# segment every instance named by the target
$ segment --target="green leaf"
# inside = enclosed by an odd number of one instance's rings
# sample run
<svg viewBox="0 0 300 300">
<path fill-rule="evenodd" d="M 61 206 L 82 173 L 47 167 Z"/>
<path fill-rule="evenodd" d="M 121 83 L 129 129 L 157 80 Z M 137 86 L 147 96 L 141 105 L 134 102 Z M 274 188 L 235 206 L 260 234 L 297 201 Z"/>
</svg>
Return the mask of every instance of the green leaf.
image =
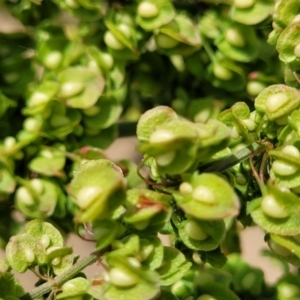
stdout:
<svg viewBox="0 0 300 300">
<path fill-rule="evenodd" d="M 93 236 L 96 241 L 96 249 L 99 250 L 103 249 L 110 245 L 119 235 L 123 233 L 125 229 L 123 225 L 113 220 L 95 220 L 92 225 L 93 229 Z"/>
<path fill-rule="evenodd" d="M 1 90 L 0 91 L 0 118 L 5 115 L 6 111 L 11 107 L 15 106 L 15 104 L 12 100 L 8 98 L 3 94 Z"/>
<path fill-rule="evenodd" d="M 158 268 L 162 265 L 163 261 L 164 253 L 164 248 L 161 241 L 158 237 L 154 236 L 148 236 L 150 237 L 140 239 L 140 253 L 142 260 L 142 264 L 151 270 L 154 270 Z"/>
<path fill-rule="evenodd" d="M 54 2 L 64 10 L 78 18 L 89 22 L 98 20 L 99 19 L 103 16 L 106 10 L 106 5 L 103 0 L 96 1 L 86 0 L 77 0 L 75 3 L 75 7 L 70 6 L 70 5 L 67 1 L 63 1 L 55 0 Z"/>
<path fill-rule="evenodd" d="M 8 169 L 0 167 L 0 191 L 1 193 L 10 194 L 14 192 L 16 187 L 16 182 L 13 176 L 13 175 Z"/>
<path fill-rule="evenodd" d="M 49 148 L 48 147 L 41 150 L 36 157 L 32 159 L 29 163 L 29 169 L 34 172 L 44 175 L 51 176 L 61 176 L 62 174 L 62 170 L 65 164 L 66 159 L 65 156 L 65 152 L 66 150 L 64 145 L 62 144 L 54 144 L 53 147 Z"/>
<path fill-rule="evenodd" d="M 263 272 L 259 268 L 255 268 L 251 266 L 241 259 L 240 255 L 234 254 L 228 255 L 228 260 L 224 268 L 224 269 L 232 274 L 232 284 L 236 292 L 240 292 L 246 291 L 252 295 L 261 295 L 264 284 L 264 276 Z"/>
<path fill-rule="evenodd" d="M 25 292 L 21 284 L 17 278 L 12 274 L 7 272 L 0 272 L 0 285 L 1 297 L 14 296 L 18 299 L 22 296 L 23 296 Z"/>
<path fill-rule="evenodd" d="M 101 129 L 103 128 L 107 128 L 111 126 L 117 122 L 121 114 L 123 109 L 121 105 L 113 101 L 108 102 L 104 101 L 103 102 L 99 101 L 96 107 L 99 108 L 99 112 L 96 114 L 92 116 L 84 116 L 83 119 L 84 124 L 88 127 Z"/>
<path fill-rule="evenodd" d="M 300 247 L 299 242 L 298 240 L 299 236 L 283 236 L 274 234 L 270 234 L 268 238 L 268 244 L 273 253 L 281 260 L 285 261 L 298 267 L 300 266 Z"/>
<path fill-rule="evenodd" d="M 208 263 L 214 268 L 218 268 L 218 269 L 223 267 L 227 261 L 227 258 L 224 253 L 222 253 L 220 248 L 219 247 L 211 251 L 201 252 L 203 251 L 199 252 L 202 254 L 200 256 L 203 261 Z"/>
<path fill-rule="evenodd" d="M 160 275 L 161 281 L 161 285 L 166 286 L 168 286 L 176 282 L 181 279 L 181 278 L 185 273 L 191 267 L 191 263 L 187 261 L 183 254 L 177 249 L 176 248 L 164 246 L 164 255 L 163 264 L 157 271 Z"/>
</svg>

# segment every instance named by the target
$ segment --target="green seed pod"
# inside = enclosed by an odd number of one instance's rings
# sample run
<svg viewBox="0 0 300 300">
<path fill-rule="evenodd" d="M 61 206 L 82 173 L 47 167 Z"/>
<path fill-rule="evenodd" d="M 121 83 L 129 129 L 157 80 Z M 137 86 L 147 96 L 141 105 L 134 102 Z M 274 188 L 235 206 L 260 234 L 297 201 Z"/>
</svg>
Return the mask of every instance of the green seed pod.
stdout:
<svg viewBox="0 0 300 300">
<path fill-rule="evenodd" d="M 125 288 L 131 287 L 137 284 L 138 283 L 138 279 L 133 275 L 135 274 L 129 274 L 128 271 L 123 270 L 123 269 L 115 267 L 115 268 L 110 269 L 109 274 L 109 278 L 111 283 L 119 287 Z"/>
<path fill-rule="evenodd" d="M 206 239 L 208 236 L 199 225 L 195 222 L 191 220 L 188 220 L 184 228 L 188 236 L 192 238 L 192 239 L 199 240 L 201 241 Z"/>
<path fill-rule="evenodd" d="M 67 98 L 72 97 L 80 93 L 84 90 L 84 84 L 81 82 L 65 82 L 60 86 L 59 95 L 59 96 L 63 98 Z"/>
<path fill-rule="evenodd" d="M 199 300 L 218 300 L 216 298 L 212 296 L 207 294 L 204 294 L 200 296 L 196 299 Z"/>
<path fill-rule="evenodd" d="M 45 56 L 43 60 L 43 64 L 48 68 L 52 70 L 57 69 L 60 65 L 63 59 L 63 56 L 61 52 L 59 51 L 53 51 L 51 52 Z"/>
<path fill-rule="evenodd" d="M 171 49 L 177 46 L 179 43 L 178 41 L 164 34 L 161 33 L 156 36 L 156 43 L 159 48 L 166 49 Z"/>
<path fill-rule="evenodd" d="M 246 9 L 254 5 L 255 1 L 256 0 L 234 0 L 234 3 L 233 4 L 236 8 L 241 9 Z"/>
<path fill-rule="evenodd" d="M 289 214 L 288 213 L 284 208 L 283 206 L 282 206 L 278 203 L 273 195 L 265 195 L 262 200 L 261 204 L 261 208 L 264 213 L 269 216 L 278 219 L 282 219 L 288 217 Z"/>
<path fill-rule="evenodd" d="M 34 262 L 35 258 L 34 252 L 29 248 L 25 248 L 27 249 L 24 249 L 25 253 L 25 256 L 27 260 L 30 264 Z"/>
<path fill-rule="evenodd" d="M 242 47 L 241 48 L 245 46 L 245 41 L 243 37 L 239 31 L 237 29 L 233 28 L 228 28 L 225 34 L 225 36 L 227 41 L 234 46 L 238 47 Z"/>
<path fill-rule="evenodd" d="M 76 198 L 76 202 L 78 206 L 82 209 L 87 209 L 93 201 L 94 201 L 103 193 L 103 189 L 99 186 L 86 186 L 88 187 L 84 187 L 80 190 L 79 191 Z"/>
<path fill-rule="evenodd" d="M 106 31 L 104 35 L 104 41 L 108 47 L 109 47 L 114 50 L 121 50 L 125 48 L 125 47 L 110 31 Z"/>
<path fill-rule="evenodd" d="M 272 168 L 274 172 L 278 175 L 283 176 L 289 176 L 294 174 L 300 169 L 295 165 L 291 164 L 284 161 L 279 160 L 275 160 L 272 165 Z"/>
<path fill-rule="evenodd" d="M 193 199 L 206 204 L 213 205 L 217 203 L 216 198 L 212 190 L 208 188 L 205 186 L 197 186 L 193 191 L 192 195 Z"/>
<path fill-rule="evenodd" d="M 81 6 L 80 5 L 76 0 L 65 0 L 65 2 L 67 5 L 69 7 L 73 9 L 77 9 Z"/>
<path fill-rule="evenodd" d="M 231 80 L 233 76 L 232 72 L 228 69 L 224 67 L 220 64 L 218 63 L 214 63 L 213 70 L 214 75 L 218 78 L 225 81 Z"/>
<path fill-rule="evenodd" d="M 154 3 L 146 1 L 144 1 L 139 3 L 137 10 L 138 15 L 143 18 L 147 18 L 146 19 L 155 17 L 158 15 L 159 11 L 157 7 Z"/>
</svg>

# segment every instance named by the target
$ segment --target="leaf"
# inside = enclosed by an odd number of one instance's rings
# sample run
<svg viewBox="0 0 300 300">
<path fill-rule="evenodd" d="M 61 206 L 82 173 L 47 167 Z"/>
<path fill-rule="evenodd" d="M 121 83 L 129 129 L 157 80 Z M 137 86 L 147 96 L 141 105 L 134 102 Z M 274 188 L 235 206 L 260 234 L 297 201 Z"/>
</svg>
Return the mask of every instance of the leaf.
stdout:
<svg viewBox="0 0 300 300">
<path fill-rule="evenodd" d="M 1 193 L 10 194 L 14 192 L 16 187 L 16 182 L 13 176 L 13 175 L 8 169 L 0 167 L 0 191 Z"/>
<path fill-rule="evenodd" d="M 100 108 L 99 113 L 96 114 L 92 116 L 84 116 L 83 119 L 84 124 L 88 127 L 101 129 L 103 128 L 107 128 L 111 126 L 117 122 L 123 110 L 122 106 L 114 101 L 109 101 L 111 102 L 102 101 L 104 102 L 99 101 L 97 106 L 95 106 Z"/>
<path fill-rule="evenodd" d="M 93 229 L 93 236 L 96 241 L 96 250 L 101 250 L 105 248 L 111 244 L 113 240 L 115 240 L 118 236 L 119 235 L 124 232 L 125 229 L 123 225 L 113 220 L 95 220 L 92 225 Z"/>
<path fill-rule="evenodd" d="M 161 285 L 166 286 L 168 286 L 174 283 L 180 279 L 191 266 L 191 263 L 187 261 L 185 257 L 178 249 L 171 247 L 164 246 L 164 255 L 163 264 L 157 271 L 160 275 L 161 281 Z"/>
<path fill-rule="evenodd" d="M 1 297 L 14 296 L 18 298 L 19 298 L 25 294 L 25 292 L 21 284 L 17 278 L 12 274 L 7 272 L 0 272 L 0 285 Z"/>
<path fill-rule="evenodd" d="M 60 176 L 66 160 L 65 153 L 66 150 L 64 145 L 60 144 L 54 144 L 52 148 L 45 148 L 41 150 L 39 154 L 29 162 L 29 169 L 34 172 L 45 175 L 50 176 Z"/>
<path fill-rule="evenodd" d="M 144 265 L 151 270 L 154 270 L 158 268 L 162 265 L 163 261 L 164 253 L 164 248 L 161 241 L 158 237 L 154 236 L 148 236 L 150 237 L 140 239 L 140 251 L 141 256 L 145 255 L 146 250 L 148 253 L 149 251 L 149 247 L 153 249 L 150 254 L 147 255 L 145 259 L 142 260 L 142 264 Z M 148 246 L 148 251 L 147 249 Z"/>
<path fill-rule="evenodd" d="M 218 268 L 218 269 L 223 267 L 227 261 L 227 258 L 224 253 L 222 253 L 220 248 L 219 247 L 211 251 L 201 252 L 201 260 L 208 263 L 214 268 Z"/>
<path fill-rule="evenodd" d="M 298 240 L 297 242 L 297 237 L 291 236 L 282 236 L 274 234 L 270 234 L 268 241 L 268 244 L 273 253 L 277 256 L 280 260 L 285 261 L 298 267 L 300 266 L 300 246 Z M 277 249 L 279 245 L 280 249 Z"/>
<path fill-rule="evenodd" d="M 9 107 L 15 106 L 15 105 L 14 101 L 8 98 L 3 94 L 1 90 L 0 91 L 0 118 L 5 115 L 6 111 L 10 108 Z"/>
</svg>

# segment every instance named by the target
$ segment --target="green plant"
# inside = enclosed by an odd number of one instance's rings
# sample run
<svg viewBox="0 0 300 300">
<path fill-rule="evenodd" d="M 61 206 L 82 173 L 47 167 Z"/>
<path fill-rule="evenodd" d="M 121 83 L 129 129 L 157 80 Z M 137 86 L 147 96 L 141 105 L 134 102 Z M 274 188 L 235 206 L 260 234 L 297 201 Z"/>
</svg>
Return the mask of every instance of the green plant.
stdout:
<svg viewBox="0 0 300 300">
<path fill-rule="evenodd" d="M 227 300 L 244 299 L 300 299 L 299 275 L 289 273 L 287 263 L 300 267 L 299 211 L 300 181 L 300 97 L 298 72 L 300 68 L 299 3 L 294 0 L 223 0 L 218 1 L 144 0 L 129 1 L 53 0 L 8 0 L 3 3 L 9 13 L 23 23 L 23 30 L 12 33 L 0 33 L 0 71 L 0 246 L 6 250 L 6 257 L 0 259 L 0 299 L 98 299 L 102 300 L 133 299 Z M 284 274 L 275 285 L 266 284 L 262 271 L 247 264 L 240 258 L 239 229 L 241 224 L 246 227 L 256 224 L 266 232 L 265 240 L 271 250 L 265 253 L 282 263 Z M 116 138 L 136 134 L 139 142 L 138 150 L 144 155 L 139 165 L 130 160 L 110 161 L 104 151 Z M 65 246 L 65 236 L 73 231 L 85 239 L 93 237 L 96 251 L 80 260 L 71 247 Z M 39 277 L 36 288 L 26 292 L 11 271 L 22 273 L 29 269 Z M 104 268 L 103 274 L 88 281 L 82 271 L 97 260 Z M 170 246 L 163 245 L 157 233 L 169 236 Z M 15 219 L 12 213 L 17 210 L 24 215 L 25 221 Z M 141 168 L 148 169 L 148 175 L 142 175 Z"/>
</svg>

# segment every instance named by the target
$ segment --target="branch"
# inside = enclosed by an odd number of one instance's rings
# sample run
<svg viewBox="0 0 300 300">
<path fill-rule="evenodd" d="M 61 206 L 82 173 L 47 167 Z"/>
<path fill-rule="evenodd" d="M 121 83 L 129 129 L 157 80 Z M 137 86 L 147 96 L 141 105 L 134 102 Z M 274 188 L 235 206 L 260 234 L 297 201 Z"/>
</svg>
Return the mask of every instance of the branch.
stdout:
<svg viewBox="0 0 300 300">
<path fill-rule="evenodd" d="M 55 278 L 51 279 L 47 282 L 35 288 L 30 292 L 27 293 L 21 297 L 21 300 L 30 300 L 40 298 L 45 294 L 50 292 L 55 288 L 59 287 L 64 283 L 71 279 L 81 271 L 87 267 L 88 266 L 96 262 L 99 256 L 99 253 L 93 253 L 79 260 L 68 270 L 62 274 L 55 277 Z"/>
<path fill-rule="evenodd" d="M 265 148 L 265 145 L 256 143 L 252 143 L 251 145 L 242 149 L 234 154 L 224 157 L 209 163 L 200 166 L 199 168 L 200 168 L 202 172 L 220 172 L 224 171 L 248 158 L 257 151 L 262 149 Z"/>
</svg>

